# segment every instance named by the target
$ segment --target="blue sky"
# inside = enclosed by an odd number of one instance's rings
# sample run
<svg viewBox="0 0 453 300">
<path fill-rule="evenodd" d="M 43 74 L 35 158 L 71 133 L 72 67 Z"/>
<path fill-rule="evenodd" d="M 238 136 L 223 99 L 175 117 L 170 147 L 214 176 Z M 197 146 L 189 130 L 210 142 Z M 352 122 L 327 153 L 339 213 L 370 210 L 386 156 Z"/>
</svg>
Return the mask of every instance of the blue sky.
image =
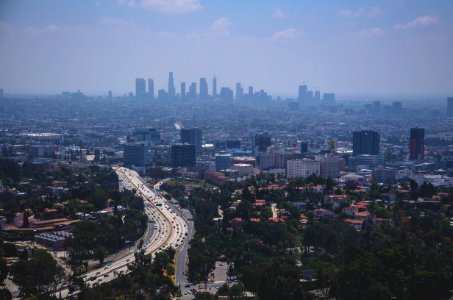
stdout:
<svg viewBox="0 0 453 300">
<path fill-rule="evenodd" d="M 177 85 L 181 81 L 191 82 L 203 77 L 217 76 L 219 86 L 233 86 L 238 80 L 247 86 L 266 89 L 274 95 L 295 95 L 298 84 L 307 83 L 311 88 L 343 95 L 433 95 L 440 96 L 453 94 L 453 1 L 390 0 L 386 1 L 315 1 L 291 0 L 287 1 L 243 0 L 159 0 L 75 1 L 61 0 L 19 1 L 1 0 L 0 6 L 0 88 L 12 93 L 55 93 L 65 90 L 81 90 L 89 94 L 102 93 L 111 90 L 118 95 L 133 90 L 135 77 L 154 78 L 158 88 L 166 86 L 168 71 L 173 71 Z"/>
</svg>

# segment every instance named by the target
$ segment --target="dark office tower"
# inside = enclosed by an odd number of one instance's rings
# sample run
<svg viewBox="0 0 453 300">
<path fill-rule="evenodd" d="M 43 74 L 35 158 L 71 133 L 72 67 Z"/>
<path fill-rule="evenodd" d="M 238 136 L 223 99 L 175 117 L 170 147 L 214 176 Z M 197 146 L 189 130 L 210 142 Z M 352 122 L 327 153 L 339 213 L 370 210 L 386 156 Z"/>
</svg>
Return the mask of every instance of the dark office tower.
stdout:
<svg viewBox="0 0 453 300">
<path fill-rule="evenodd" d="M 307 86 L 305 85 L 300 85 L 298 89 L 298 101 L 301 102 L 306 102 L 307 96 Z"/>
<path fill-rule="evenodd" d="M 413 160 L 423 159 L 424 157 L 424 141 L 425 129 L 423 128 L 411 128 L 410 131 L 410 159 Z"/>
<path fill-rule="evenodd" d="M 238 101 L 243 99 L 243 89 L 241 85 L 242 84 L 238 82 L 237 84 L 236 82 L 236 100 L 238 100 Z"/>
<path fill-rule="evenodd" d="M 173 167 L 194 167 L 196 162 L 196 149 L 194 145 L 182 144 L 178 144 L 176 145 L 172 145 L 171 149 L 171 153 L 172 163 Z"/>
<path fill-rule="evenodd" d="M 200 78 L 200 99 L 202 99 L 204 100 L 208 98 L 208 87 L 207 82 L 205 78 Z"/>
<path fill-rule="evenodd" d="M 196 150 L 199 154 L 202 150 L 202 130 L 198 128 L 192 128 L 188 129 L 185 128 L 181 129 L 180 134 L 181 138 L 180 139 L 181 143 L 186 143 L 190 145 L 194 145 L 196 148 Z"/>
<path fill-rule="evenodd" d="M 220 99 L 224 101 L 233 101 L 233 90 L 227 87 L 222 87 L 220 91 Z"/>
<path fill-rule="evenodd" d="M 154 99 L 154 83 L 153 79 L 148 79 L 148 96 L 150 99 Z"/>
<path fill-rule="evenodd" d="M 321 96 L 320 91 L 316 90 L 315 93 L 314 97 L 316 101 L 320 101 L 321 100 Z"/>
<path fill-rule="evenodd" d="M 266 151 L 268 147 L 272 145 L 271 137 L 268 133 L 265 133 L 261 134 L 256 134 L 252 141 L 252 152 L 255 156 Z"/>
<path fill-rule="evenodd" d="M 181 89 L 180 91 L 181 95 L 181 99 L 185 99 L 186 95 L 186 87 L 185 82 L 181 82 Z"/>
<path fill-rule="evenodd" d="M 212 96 L 215 97 L 217 96 L 217 80 L 214 74 L 213 81 L 213 92 Z"/>
<path fill-rule="evenodd" d="M 168 95 L 169 99 L 174 99 L 176 96 L 176 92 L 174 82 L 173 76 L 173 72 L 169 72 L 168 85 Z"/>
<path fill-rule="evenodd" d="M 353 156 L 364 154 L 374 155 L 378 155 L 379 153 L 380 137 L 378 133 L 373 131 L 363 130 L 361 131 L 353 132 Z"/>
<path fill-rule="evenodd" d="M 131 166 L 140 167 L 146 167 L 149 163 L 148 150 L 148 146 L 142 143 L 138 143 L 134 144 L 128 144 L 124 145 L 123 160 L 123 165 L 126 167 L 133 167 Z"/>
<path fill-rule="evenodd" d="M 189 90 L 188 95 L 187 95 L 189 99 L 196 99 L 197 94 L 196 93 L 196 83 L 194 82 L 193 81 L 189 87 Z"/>
<path fill-rule="evenodd" d="M 453 116 L 453 97 L 448 97 L 447 100 L 447 115 L 449 116 Z"/>
<path fill-rule="evenodd" d="M 135 95 L 137 99 L 143 99 L 146 94 L 146 83 L 145 79 L 141 78 L 136 78 L 136 91 Z"/>
<path fill-rule="evenodd" d="M 334 104 L 335 102 L 335 94 L 333 93 L 324 93 L 323 96 L 323 102 L 327 104 Z"/>
<path fill-rule="evenodd" d="M 373 104 L 373 112 L 376 114 L 381 112 L 381 102 L 379 101 L 374 101 Z"/>
</svg>

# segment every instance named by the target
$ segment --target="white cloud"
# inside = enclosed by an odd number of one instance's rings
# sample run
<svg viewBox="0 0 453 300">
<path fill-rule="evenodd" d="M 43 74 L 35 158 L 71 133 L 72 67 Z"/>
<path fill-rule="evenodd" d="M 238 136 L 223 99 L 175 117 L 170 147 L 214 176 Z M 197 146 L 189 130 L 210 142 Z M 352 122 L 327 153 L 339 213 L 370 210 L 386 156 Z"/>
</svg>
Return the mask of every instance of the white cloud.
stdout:
<svg viewBox="0 0 453 300">
<path fill-rule="evenodd" d="M 358 34 L 361 37 L 366 38 L 377 37 L 381 37 L 385 35 L 385 31 L 378 27 L 369 27 L 371 28 L 366 28 L 359 31 Z"/>
<path fill-rule="evenodd" d="M 232 25 L 233 23 L 226 17 L 222 17 L 218 19 L 214 21 L 215 22 L 211 25 L 211 29 L 213 32 L 220 33 L 226 35 L 230 34 L 229 33 L 229 29 Z"/>
<path fill-rule="evenodd" d="M 289 40 L 295 38 L 298 34 L 298 33 L 297 29 L 293 28 L 289 28 L 279 31 L 276 32 L 272 35 L 271 40 L 274 41 Z"/>
<path fill-rule="evenodd" d="M 132 0 L 120 0 L 117 2 L 121 5 L 125 5 L 131 7 L 137 7 L 145 9 L 154 10 L 163 12 L 168 13 L 175 13 L 177 14 L 188 13 L 200 10 L 202 7 L 199 0 L 138 0 L 140 1 Z"/>
<path fill-rule="evenodd" d="M 283 10 L 277 8 L 277 9 L 274 10 L 273 16 L 276 18 L 282 18 L 286 17 L 286 13 L 282 11 Z"/>
<path fill-rule="evenodd" d="M 412 21 L 405 24 L 399 24 L 395 25 L 396 28 L 401 29 L 408 29 L 420 27 L 425 27 L 437 24 L 439 23 L 439 18 L 436 16 L 432 15 L 428 15 L 426 16 L 422 16 L 418 17 Z"/>
<path fill-rule="evenodd" d="M 355 10 L 347 9 L 343 9 L 338 12 L 338 15 L 342 17 L 350 18 L 369 17 L 376 17 L 380 15 L 381 15 L 381 10 L 379 7 L 373 6 L 374 7 L 364 8 L 359 8 Z"/>
</svg>

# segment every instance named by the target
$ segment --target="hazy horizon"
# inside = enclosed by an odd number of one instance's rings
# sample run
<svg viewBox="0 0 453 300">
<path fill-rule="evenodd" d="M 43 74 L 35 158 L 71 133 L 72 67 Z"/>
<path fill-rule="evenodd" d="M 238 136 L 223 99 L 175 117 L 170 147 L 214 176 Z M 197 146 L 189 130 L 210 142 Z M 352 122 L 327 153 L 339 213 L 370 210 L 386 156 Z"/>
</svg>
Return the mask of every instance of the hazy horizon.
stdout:
<svg viewBox="0 0 453 300">
<path fill-rule="evenodd" d="M 173 70 L 177 91 L 181 81 L 198 83 L 200 77 L 205 77 L 212 93 L 212 77 L 216 75 L 219 87 L 226 86 L 233 88 L 236 82 L 241 82 L 243 87 L 253 86 L 255 90 L 264 89 L 273 96 L 294 97 L 300 84 L 307 84 L 310 89 L 336 93 L 338 98 L 351 97 L 444 97 L 453 94 L 453 23 L 451 16 L 453 2 L 449 1 L 358 1 L 301 3 L 297 1 L 265 1 L 137 0 L 71 2 L 67 1 L 6 1 L 0 2 L 0 87 L 8 94 L 50 94 L 80 90 L 85 93 L 103 95 L 110 89 L 115 96 L 135 91 L 135 78 L 153 78 L 156 90 L 167 87 L 168 72 Z"/>
</svg>

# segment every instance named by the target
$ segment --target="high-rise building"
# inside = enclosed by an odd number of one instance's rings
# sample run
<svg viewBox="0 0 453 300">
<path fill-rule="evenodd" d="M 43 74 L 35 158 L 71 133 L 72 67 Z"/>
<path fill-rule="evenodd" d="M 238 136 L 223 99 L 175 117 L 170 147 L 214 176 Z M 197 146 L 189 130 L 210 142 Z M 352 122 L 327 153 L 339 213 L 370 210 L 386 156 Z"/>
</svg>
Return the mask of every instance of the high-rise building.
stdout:
<svg viewBox="0 0 453 300">
<path fill-rule="evenodd" d="M 2 89 L 0 89 L 0 98 L 2 98 L 4 93 L 4 90 Z"/>
<path fill-rule="evenodd" d="M 110 89 L 108 92 L 108 98 L 111 99 L 112 99 L 112 92 Z M 0 96 L 1 98 L 1 94 L 0 92 Z"/>
<path fill-rule="evenodd" d="M 181 99 L 185 99 L 186 97 L 186 86 L 185 82 L 181 82 L 180 93 L 180 95 Z"/>
<path fill-rule="evenodd" d="M 227 87 L 222 87 L 220 91 L 220 96 L 221 100 L 226 101 L 232 101 L 233 99 L 233 90 Z"/>
<path fill-rule="evenodd" d="M 173 76 L 173 72 L 169 72 L 168 85 L 168 96 L 170 99 L 174 99 L 176 96 L 176 91 Z"/>
<path fill-rule="evenodd" d="M 387 183 L 385 184 L 393 183 L 396 179 L 397 170 L 394 168 L 390 168 L 380 167 L 372 170 L 372 179 L 374 182 L 381 183 Z"/>
<path fill-rule="evenodd" d="M 321 94 L 319 90 L 316 90 L 314 96 L 314 100 L 319 101 L 321 100 Z"/>
<path fill-rule="evenodd" d="M 254 93 L 253 87 L 251 86 L 249 86 L 248 89 L 248 97 L 250 100 L 253 99 Z"/>
<path fill-rule="evenodd" d="M 133 167 L 145 167 L 149 165 L 148 146 L 144 143 L 129 143 L 131 144 L 127 144 L 124 146 L 123 161 L 123 165 L 128 168 Z"/>
<path fill-rule="evenodd" d="M 238 82 L 237 84 L 236 82 L 236 100 L 240 101 L 241 100 L 243 99 L 243 89 L 241 85 L 242 84 Z"/>
<path fill-rule="evenodd" d="M 130 140 L 136 142 L 151 142 L 155 144 L 160 144 L 161 140 L 161 136 L 159 132 L 154 128 L 136 128 L 130 137 Z"/>
<path fill-rule="evenodd" d="M 334 104 L 335 102 L 335 94 L 333 93 L 324 93 L 323 96 L 323 102 L 327 104 Z"/>
<path fill-rule="evenodd" d="M 381 112 L 381 102 L 379 101 L 374 101 L 373 104 L 373 111 L 376 115 L 377 114 Z"/>
<path fill-rule="evenodd" d="M 196 150 L 194 145 L 182 144 L 178 144 L 176 145 L 172 145 L 171 149 L 171 153 L 172 163 L 173 167 L 194 167 L 196 163 Z"/>
<path fill-rule="evenodd" d="M 306 103 L 307 101 L 307 93 L 308 89 L 307 85 L 300 85 L 298 88 L 298 101 L 302 103 Z"/>
<path fill-rule="evenodd" d="M 164 89 L 159 89 L 158 92 L 158 99 L 161 100 L 166 100 L 168 95 Z"/>
<path fill-rule="evenodd" d="M 146 83 L 145 79 L 141 78 L 136 78 L 135 86 L 136 90 L 135 95 L 137 99 L 141 99 L 145 98 L 146 92 Z"/>
<path fill-rule="evenodd" d="M 194 145 L 196 148 L 197 153 L 202 151 L 202 130 L 198 128 L 189 128 L 191 129 L 186 128 L 182 128 L 180 132 L 180 139 L 181 143 L 186 143 L 190 145 Z"/>
<path fill-rule="evenodd" d="M 205 78 L 200 78 L 200 99 L 202 99 L 204 100 L 208 98 L 208 87 L 207 82 Z"/>
<path fill-rule="evenodd" d="M 320 176 L 324 177 L 337 178 L 340 176 L 340 171 L 344 171 L 345 167 L 345 161 L 342 157 L 336 156 L 331 156 L 329 157 L 322 157 L 320 160 Z"/>
<path fill-rule="evenodd" d="M 253 137 L 252 142 L 252 154 L 255 156 L 266 151 L 268 147 L 272 145 L 271 136 L 266 132 L 267 133 L 258 134 Z"/>
<path fill-rule="evenodd" d="M 306 177 L 310 176 L 314 174 L 318 176 L 320 175 L 320 163 L 319 161 L 304 159 L 300 159 L 302 160 L 296 159 L 298 160 L 288 160 L 287 163 L 287 178 L 302 177 Z"/>
<path fill-rule="evenodd" d="M 402 103 L 400 101 L 396 101 L 392 103 L 392 112 L 396 114 L 401 113 L 402 111 Z"/>
<path fill-rule="evenodd" d="M 217 80 L 214 74 L 213 81 L 213 91 L 212 95 L 213 97 L 217 97 Z"/>
<path fill-rule="evenodd" d="M 189 91 L 187 95 L 188 98 L 191 99 L 196 99 L 197 94 L 196 89 L 196 83 L 194 82 L 193 81 L 189 87 Z"/>
<path fill-rule="evenodd" d="M 364 154 L 374 155 L 378 155 L 379 153 L 380 141 L 380 137 L 378 133 L 373 131 L 365 130 L 353 132 L 353 156 Z"/>
<path fill-rule="evenodd" d="M 423 128 L 411 128 L 410 131 L 410 159 L 413 160 L 423 159 L 424 157 L 424 143 L 425 129 Z"/>
<path fill-rule="evenodd" d="M 154 99 L 154 93 L 155 95 L 154 88 L 154 83 L 153 79 L 148 79 L 148 96 L 150 99 Z"/>
<path fill-rule="evenodd" d="M 220 153 L 215 155 L 215 167 L 216 171 L 226 170 L 231 168 L 232 165 L 231 154 L 224 153 Z"/>
<path fill-rule="evenodd" d="M 447 115 L 449 116 L 453 116 L 453 97 L 448 97 L 447 100 Z"/>
</svg>

